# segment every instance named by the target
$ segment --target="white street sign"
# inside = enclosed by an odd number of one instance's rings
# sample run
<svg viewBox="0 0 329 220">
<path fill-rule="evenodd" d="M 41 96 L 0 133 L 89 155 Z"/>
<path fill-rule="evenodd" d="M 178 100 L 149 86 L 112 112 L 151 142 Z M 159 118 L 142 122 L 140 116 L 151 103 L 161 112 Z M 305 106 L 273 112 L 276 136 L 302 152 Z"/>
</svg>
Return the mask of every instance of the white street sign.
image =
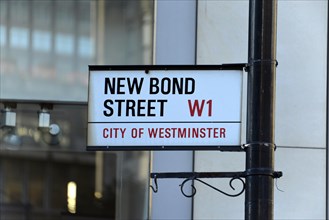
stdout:
<svg viewBox="0 0 329 220">
<path fill-rule="evenodd" d="M 149 149 L 153 150 L 164 149 L 180 149 L 184 150 L 193 149 L 217 149 L 222 146 L 240 146 L 242 82 L 242 68 L 223 68 L 219 66 L 89 66 L 89 75 L 88 118 L 88 131 L 87 150 L 134 150 Z"/>
</svg>

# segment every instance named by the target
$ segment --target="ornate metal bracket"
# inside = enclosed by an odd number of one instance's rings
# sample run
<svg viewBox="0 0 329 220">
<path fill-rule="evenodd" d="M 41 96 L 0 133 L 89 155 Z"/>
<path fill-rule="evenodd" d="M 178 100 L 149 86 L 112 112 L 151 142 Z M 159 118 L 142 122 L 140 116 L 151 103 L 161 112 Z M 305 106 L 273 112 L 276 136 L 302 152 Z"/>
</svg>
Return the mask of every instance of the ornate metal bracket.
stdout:
<svg viewBox="0 0 329 220">
<path fill-rule="evenodd" d="M 282 172 L 271 171 L 263 169 L 248 171 L 240 172 L 189 172 L 167 173 L 151 173 L 150 176 L 154 181 L 154 186 L 150 185 L 150 187 L 154 193 L 158 193 L 158 179 L 175 178 L 180 178 L 185 180 L 179 185 L 181 191 L 184 196 L 189 198 L 194 197 L 197 191 L 194 185 L 193 186 L 193 181 L 197 181 L 213 189 L 218 192 L 230 197 L 236 197 L 240 195 L 244 192 L 245 188 L 245 182 L 242 178 L 252 175 L 269 175 L 275 178 L 279 178 L 282 176 Z M 239 180 L 242 184 L 241 190 L 233 194 L 225 192 L 202 180 L 200 180 L 204 178 L 230 178 L 229 185 L 232 190 L 235 190 L 232 183 L 236 180 Z M 187 194 L 184 190 L 185 183 L 192 181 L 191 188 L 192 186 L 192 194 Z"/>
<path fill-rule="evenodd" d="M 244 192 L 245 188 L 245 184 L 243 180 L 239 177 L 234 177 L 230 180 L 229 184 L 232 190 L 236 190 L 235 189 L 232 184 L 233 181 L 236 180 L 240 180 L 242 184 L 242 188 L 239 193 L 234 194 L 230 194 L 219 189 L 200 179 L 196 178 L 189 178 L 184 180 L 181 185 L 180 184 L 182 194 L 186 197 L 193 197 L 196 193 L 197 191 L 193 184 L 191 185 L 192 189 L 192 193 L 189 195 L 184 192 L 184 186 L 188 181 L 192 181 L 194 180 L 199 182 L 213 189 L 218 192 L 230 197 L 236 197 L 240 195 Z"/>
</svg>

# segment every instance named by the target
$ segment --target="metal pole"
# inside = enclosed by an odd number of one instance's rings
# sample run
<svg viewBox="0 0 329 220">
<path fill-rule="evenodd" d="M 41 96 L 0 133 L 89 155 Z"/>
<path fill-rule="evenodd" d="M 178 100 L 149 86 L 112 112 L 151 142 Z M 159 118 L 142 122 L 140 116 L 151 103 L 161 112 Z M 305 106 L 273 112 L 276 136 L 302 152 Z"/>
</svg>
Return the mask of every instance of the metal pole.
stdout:
<svg viewBox="0 0 329 220">
<path fill-rule="evenodd" d="M 246 174 L 245 219 L 250 220 L 269 220 L 273 219 L 274 195 L 274 152 L 275 148 L 274 139 L 274 107 L 275 87 L 276 63 L 276 32 L 277 4 L 277 0 L 250 0 L 249 7 L 249 61 L 247 118 L 247 133 L 246 156 Z"/>
<path fill-rule="evenodd" d="M 326 219 L 329 219 L 329 173 L 329 148 L 328 150 L 329 144 L 329 60 L 328 62 L 329 58 L 329 1 L 327 4 L 327 134 L 326 143 L 327 149 L 326 147 L 327 156 L 326 160 L 327 170 L 327 181 L 326 203 Z"/>
</svg>

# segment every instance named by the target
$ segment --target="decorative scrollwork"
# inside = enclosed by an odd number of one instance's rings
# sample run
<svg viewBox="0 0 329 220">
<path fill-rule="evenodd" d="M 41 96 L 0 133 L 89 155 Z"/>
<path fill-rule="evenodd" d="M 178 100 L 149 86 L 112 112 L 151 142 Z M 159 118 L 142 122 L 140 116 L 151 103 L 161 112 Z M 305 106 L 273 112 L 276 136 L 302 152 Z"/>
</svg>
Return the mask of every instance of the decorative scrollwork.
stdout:
<svg viewBox="0 0 329 220">
<path fill-rule="evenodd" d="M 193 184 L 193 181 L 197 181 L 227 196 L 232 197 L 236 197 L 242 194 L 245 190 L 245 181 L 241 178 L 246 178 L 253 175 L 264 175 L 271 176 L 275 179 L 282 177 L 282 171 L 274 171 L 270 169 L 264 169 L 258 168 L 260 169 L 251 169 L 241 172 L 189 172 L 167 173 L 150 173 L 150 177 L 154 179 L 154 183 L 155 187 L 151 185 L 150 186 L 154 193 L 158 193 L 158 186 L 157 179 L 164 178 L 179 178 L 185 180 L 179 185 L 181 192 L 184 196 L 189 198 L 195 196 L 197 190 Z M 235 188 L 232 183 L 236 180 L 238 180 L 242 183 L 242 187 L 240 191 L 231 194 L 219 189 L 208 183 L 202 180 L 201 179 L 205 178 L 230 178 L 229 185 L 231 189 L 235 191 Z M 191 193 L 187 193 L 185 189 L 184 191 L 185 184 L 190 181 L 192 181 L 191 188 L 192 189 Z M 279 191 L 278 187 L 277 188 Z"/>
<path fill-rule="evenodd" d="M 198 178 L 194 177 L 190 177 L 190 178 L 185 179 L 180 186 L 181 191 L 184 196 L 189 198 L 194 197 L 197 191 L 194 185 L 192 183 L 191 185 L 192 189 L 192 193 L 191 194 L 187 194 L 184 190 L 184 186 L 188 181 L 192 181 L 194 180 L 199 182 L 227 196 L 232 197 L 236 197 L 240 195 L 244 192 L 245 188 L 245 183 L 241 177 L 234 177 L 230 180 L 229 184 L 232 190 L 236 190 L 235 189 L 232 184 L 233 182 L 233 181 L 237 180 L 241 181 L 242 185 L 242 188 L 238 193 L 232 194 L 225 192 L 204 181 Z"/>
<path fill-rule="evenodd" d="M 184 191 L 184 186 L 188 181 L 192 181 L 198 179 L 194 177 L 190 177 L 192 178 L 188 178 L 183 181 L 181 185 L 180 183 L 180 188 L 181 192 L 185 197 L 189 198 L 193 197 L 196 193 L 197 191 L 193 184 L 193 181 L 191 185 L 192 191 L 191 195 L 186 194 Z"/>
<path fill-rule="evenodd" d="M 151 184 L 150 187 L 154 193 L 157 193 L 158 191 L 158 185 L 157 181 L 157 177 L 155 174 L 154 179 L 155 189 Z"/>
</svg>

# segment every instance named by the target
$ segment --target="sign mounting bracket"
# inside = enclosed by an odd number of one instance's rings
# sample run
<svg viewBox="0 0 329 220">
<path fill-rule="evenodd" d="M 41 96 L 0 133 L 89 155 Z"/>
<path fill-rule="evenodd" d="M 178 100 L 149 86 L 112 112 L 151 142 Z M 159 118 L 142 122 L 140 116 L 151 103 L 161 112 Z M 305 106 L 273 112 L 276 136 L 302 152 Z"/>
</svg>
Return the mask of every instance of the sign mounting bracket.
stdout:
<svg viewBox="0 0 329 220">
<path fill-rule="evenodd" d="M 236 197 L 242 194 L 245 190 L 245 181 L 241 178 L 246 178 L 247 176 L 256 175 L 268 175 L 275 179 L 279 178 L 283 175 L 281 171 L 272 171 L 261 169 L 251 171 L 235 172 L 177 172 L 155 173 L 151 173 L 150 176 L 151 179 L 154 179 L 154 186 L 150 184 L 150 187 L 154 193 L 157 193 L 159 189 L 158 184 L 158 179 L 174 179 L 172 178 L 184 179 L 182 183 L 179 185 L 181 192 L 184 196 L 189 198 L 194 197 L 197 191 L 194 185 L 195 180 L 196 181 L 203 184 L 224 195 L 231 197 Z M 229 184 L 230 188 L 235 191 L 236 190 L 233 184 L 234 181 L 239 180 L 241 184 L 240 190 L 234 193 L 228 193 L 202 180 L 200 180 L 206 178 L 223 178 L 230 179 Z M 192 186 L 192 194 L 187 194 L 184 190 L 185 183 L 192 181 L 191 188 Z"/>
</svg>

